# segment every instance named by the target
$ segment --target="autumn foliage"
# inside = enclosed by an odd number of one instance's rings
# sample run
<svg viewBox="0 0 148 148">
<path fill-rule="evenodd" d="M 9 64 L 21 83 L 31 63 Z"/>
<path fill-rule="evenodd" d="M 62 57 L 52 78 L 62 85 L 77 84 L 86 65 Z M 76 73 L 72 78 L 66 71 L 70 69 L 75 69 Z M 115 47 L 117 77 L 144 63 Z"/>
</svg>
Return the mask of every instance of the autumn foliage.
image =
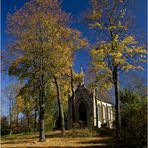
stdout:
<svg viewBox="0 0 148 148">
<path fill-rule="evenodd" d="M 9 45 L 9 50 L 13 53 L 13 57 L 11 59 L 11 63 L 9 67 L 9 75 L 14 75 L 19 79 L 29 83 L 33 83 L 36 89 L 39 93 L 39 107 L 40 135 L 40 141 L 44 141 L 45 139 L 44 123 L 45 113 L 45 105 L 47 98 L 45 90 L 46 85 L 50 80 L 54 80 L 56 85 L 57 93 L 57 97 L 59 104 L 59 111 L 61 112 L 61 116 L 63 116 L 63 112 L 61 96 L 59 79 L 67 73 L 70 66 L 72 66 L 72 55 L 75 50 L 86 45 L 86 40 L 81 38 L 83 37 L 80 32 L 76 30 L 69 27 L 69 15 L 61 10 L 59 0 L 45 0 L 47 1 L 39 0 L 32 0 L 24 5 L 24 7 L 18 10 L 13 14 L 8 14 L 8 32 L 13 38 Z M 64 133 L 64 128 L 61 132 Z M 61 122 L 64 120 L 63 117 Z"/>
</svg>

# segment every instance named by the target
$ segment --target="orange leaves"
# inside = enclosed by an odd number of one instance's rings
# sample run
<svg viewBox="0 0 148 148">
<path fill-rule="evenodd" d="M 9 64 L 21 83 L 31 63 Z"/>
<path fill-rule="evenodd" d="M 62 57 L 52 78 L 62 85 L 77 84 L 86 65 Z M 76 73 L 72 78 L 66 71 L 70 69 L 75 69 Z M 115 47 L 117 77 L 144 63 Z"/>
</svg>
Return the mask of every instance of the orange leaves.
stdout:
<svg viewBox="0 0 148 148">
<path fill-rule="evenodd" d="M 66 12 L 61 11 L 60 4 L 57 0 L 32 0 L 24 5 L 24 7 L 18 10 L 13 14 L 8 16 L 8 30 L 10 34 L 14 39 L 10 45 L 10 48 L 13 53 L 17 49 L 19 54 L 15 55 L 15 59 L 11 61 L 10 69 L 16 69 L 16 73 L 10 73 L 16 75 L 20 77 L 25 79 L 28 76 L 29 79 L 35 79 L 40 80 L 40 77 L 43 76 L 47 79 L 51 78 L 55 75 L 61 77 L 70 71 L 66 70 L 72 65 L 72 56 L 74 51 L 87 45 L 87 39 L 82 38 L 82 34 L 78 31 L 69 27 L 69 14 L 65 13 Z M 21 58 L 18 57 L 21 56 Z"/>
</svg>

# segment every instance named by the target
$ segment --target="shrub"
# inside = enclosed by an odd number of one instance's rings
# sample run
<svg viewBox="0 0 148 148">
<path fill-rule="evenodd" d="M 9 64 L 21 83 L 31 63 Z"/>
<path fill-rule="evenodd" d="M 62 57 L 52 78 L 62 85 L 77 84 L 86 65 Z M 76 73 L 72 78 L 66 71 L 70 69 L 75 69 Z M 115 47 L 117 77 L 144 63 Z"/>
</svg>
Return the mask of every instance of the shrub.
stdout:
<svg viewBox="0 0 148 148">
<path fill-rule="evenodd" d="M 125 90 L 120 94 L 121 96 L 121 111 L 122 127 L 121 136 L 123 145 L 126 146 L 138 148 L 143 146 L 146 145 L 147 141 L 147 132 L 146 134 L 147 128 L 147 104 L 146 97 L 144 96 L 140 96 L 139 94 L 131 92 L 127 90 Z"/>
<path fill-rule="evenodd" d="M 98 133 L 94 130 L 89 129 L 87 128 L 83 128 L 85 129 L 81 129 L 77 130 L 79 129 L 75 130 L 77 129 L 73 129 L 70 131 L 68 131 L 67 136 L 70 137 L 94 137 L 98 135 Z"/>
<path fill-rule="evenodd" d="M 4 135 L 9 134 L 10 130 L 8 123 L 8 121 L 7 117 L 3 116 L 2 118 L 1 116 L 1 135 Z"/>
</svg>

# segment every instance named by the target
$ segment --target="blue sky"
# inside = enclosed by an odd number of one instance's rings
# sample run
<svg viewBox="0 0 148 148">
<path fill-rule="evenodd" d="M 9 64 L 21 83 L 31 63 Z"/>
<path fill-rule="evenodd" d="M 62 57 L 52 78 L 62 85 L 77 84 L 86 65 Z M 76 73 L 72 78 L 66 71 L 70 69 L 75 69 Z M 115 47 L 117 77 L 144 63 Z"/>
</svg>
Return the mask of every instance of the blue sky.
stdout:
<svg viewBox="0 0 148 148">
<path fill-rule="evenodd" d="M 147 19 L 147 0 L 135 0 L 133 7 L 131 8 L 133 13 L 131 14 L 134 16 L 134 20 L 132 32 L 134 32 L 136 36 L 140 36 L 142 34 L 144 35 L 144 37 L 146 41 L 146 37 L 147 31 L 146 33 L 147 22 L 146 17 Z M 9 37 L 6 30 L 6 20 L 8 12 L 11 13 L 13 13 L 15 9 L 18 9 L 23 6 L 23 4 L 30 0 L 1 0 L 2 13 L 1 14 L 1 33 L 2 37 L 1 44 L 1 48 L 2 50 L 6 50 L 7 49 L 7 45 L 9 41 Z M 62 6 L 64 11 L 71 13 L 74 19 L 78 19 L 81 13 L 82 12 L 88 8 L 89 4 L 89 0 L 63 0 L 63 2 Z M 74 69 L 75 71 L 79 71 L 80 67 L 80 65 L 82 65 L 84 69 L 84 72 L 87 68 L 88 63 L 89 65 L 90 58 L 87 50 L 78 50 L 80 51 L 76 52 L 74 65 Z M 91 43 L 93 38 L 91 35 L 91 31 L 82 24 L 74 22 L 72 25 L 73 28 L 76 28 L 83 33 L 84 37 L 88 38 L 88 39 Z M 3 76 L 2 77 L 2 89 L 3 89 L 10 83 L 14 82 L 16 80 L 15 79 L 6 75 L 5 75 Z M 140 71 L 134 72 L 138 75 L 145 78 L 146 80 L 146 64 L 143 65 L 145 69 L 144 71 Z M 5 111 L 5 115 L 6 113 L 8 111 Z M 5 97 L 3 94 L 2 97 Z M 3 106 L 6 107 L 6 105 Z"/>
</svg>

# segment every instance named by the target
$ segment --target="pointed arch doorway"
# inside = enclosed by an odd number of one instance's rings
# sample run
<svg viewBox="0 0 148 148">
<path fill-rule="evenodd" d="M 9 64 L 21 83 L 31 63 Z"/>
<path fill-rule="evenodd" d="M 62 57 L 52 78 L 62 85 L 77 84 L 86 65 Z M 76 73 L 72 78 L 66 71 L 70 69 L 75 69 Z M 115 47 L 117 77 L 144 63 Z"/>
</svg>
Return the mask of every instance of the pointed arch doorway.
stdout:
<svg viewBox="0 0 148 148">
<path fill-rule="evenodd" d="M 79 122 L 86 126 L 87 126 L 87 108 L 85 103 L 81 102 L 78 109 L 79 118 Z"/>
</svg>

